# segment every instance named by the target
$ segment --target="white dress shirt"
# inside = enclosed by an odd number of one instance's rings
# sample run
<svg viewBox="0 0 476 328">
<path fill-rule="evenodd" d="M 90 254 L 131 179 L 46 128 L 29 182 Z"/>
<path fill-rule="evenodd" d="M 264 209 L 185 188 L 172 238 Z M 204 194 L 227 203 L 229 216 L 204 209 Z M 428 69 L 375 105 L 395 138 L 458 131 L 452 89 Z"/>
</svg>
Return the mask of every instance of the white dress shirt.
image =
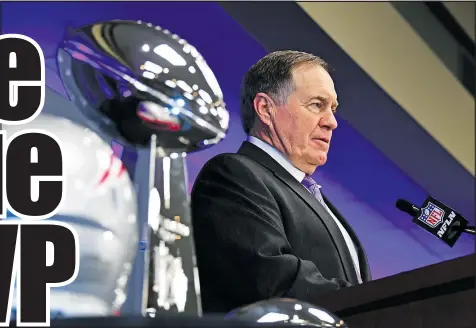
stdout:
<svg viewBox="0 0 476 328">
<path fill-rule="evenodd" d="M 269 155 L 288 171 L 293 177 L 301 183 L 306 175 L 306 174 L 298 169 L 280 152 L 275 148 L 267 143 L 253 136 L 248 136 L 247 141 L 258 147 L 264 151 Z M 325 203 L 322 204 L 334 220 L 339 228 L 343 236 L 347 246 L 350 252 L 357 275 L 359 283 L 362 283 L 358 253 L 356 247 L 349 234 L 345 228 L 342 224 L 332 212 Z M 321 188 L 320 184 L 318 187 Z"/>
</svg>

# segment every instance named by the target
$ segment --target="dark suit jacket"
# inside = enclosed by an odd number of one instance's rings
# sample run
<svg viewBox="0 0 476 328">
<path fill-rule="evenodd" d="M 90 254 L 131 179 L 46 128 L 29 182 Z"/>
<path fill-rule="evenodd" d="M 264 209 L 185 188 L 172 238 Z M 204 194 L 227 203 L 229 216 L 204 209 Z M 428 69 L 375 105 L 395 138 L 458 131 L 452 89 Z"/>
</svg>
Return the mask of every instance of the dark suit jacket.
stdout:
<svg viewBox="0 0 476 328">
<path fill-rule="evenodd" d="M 273 297 L 289 297 L 319 305 L 319 296 L 324 293 L 358 283 L 349 250 L 339 229 L 332 217 L 305 187 L 268 154 L 249 142 L 244 142 L 237 154 L 220 154 L 206 163 L 196 180 L 191 195 L 193 226 L 201 288 L 203 308 L 204 312 L 227 312 L 237 307 Z M 359 254 L 362 281 L 371 280 L 366 256 L 358 239 L 352 229 L 331 203 L 326 199 L 327 204 L 348 231 L 355 243 Z"/>
</svg>

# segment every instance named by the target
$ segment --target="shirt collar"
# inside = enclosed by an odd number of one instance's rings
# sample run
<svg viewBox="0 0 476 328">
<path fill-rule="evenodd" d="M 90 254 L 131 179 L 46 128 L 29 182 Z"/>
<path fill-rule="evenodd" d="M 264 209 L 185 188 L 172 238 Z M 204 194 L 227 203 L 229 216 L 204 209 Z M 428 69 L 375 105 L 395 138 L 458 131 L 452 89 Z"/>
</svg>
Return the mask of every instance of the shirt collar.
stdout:
<svg viewBox="0 0 476 328">
<path fill-rule="evenodd" d="M 267 143 L 253 136 L 248 136 L 247 141 L 258 147 L 269 155 L 288 171 L 293 177 L 301 183 L 305 176 L 305 173 L 296 168 L 284 155 L 275 148 Z"/>
</svg>

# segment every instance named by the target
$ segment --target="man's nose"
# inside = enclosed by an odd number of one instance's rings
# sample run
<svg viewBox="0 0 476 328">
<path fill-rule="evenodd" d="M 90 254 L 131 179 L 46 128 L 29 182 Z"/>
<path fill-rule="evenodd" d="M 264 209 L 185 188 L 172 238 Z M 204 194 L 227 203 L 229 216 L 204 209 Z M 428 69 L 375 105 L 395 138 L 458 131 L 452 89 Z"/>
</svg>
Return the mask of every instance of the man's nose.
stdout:
<svg viewBox="0 0 476 328">
<path fill-rule="evenodd" d="M 334 112 L 330 111 L 329 111 L 323 116 L 320 122 L 321 127 L 325 128 L 332 131 L 338 127 L 338 123 L 335 116 Z"/>
</svg>

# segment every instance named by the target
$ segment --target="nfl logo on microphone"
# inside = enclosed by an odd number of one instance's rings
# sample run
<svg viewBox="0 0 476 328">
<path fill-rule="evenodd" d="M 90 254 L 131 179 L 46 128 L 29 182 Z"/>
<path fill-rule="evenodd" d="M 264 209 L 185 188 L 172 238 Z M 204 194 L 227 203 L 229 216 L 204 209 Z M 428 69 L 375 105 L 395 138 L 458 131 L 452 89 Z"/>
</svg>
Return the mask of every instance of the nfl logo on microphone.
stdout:
<svg viewBox="0 0 476 328">
<path fill-rule="evenodd" d="M 421 214 L 418 219 L 429 226 L 433 228 L 434 228 L 440 224 L 443 220 L 444 214 L 445 214 L 443 210 L 434 204 L 430 202 L 429 202 L 426 207 L 422 208 Z"/>
</svg>

